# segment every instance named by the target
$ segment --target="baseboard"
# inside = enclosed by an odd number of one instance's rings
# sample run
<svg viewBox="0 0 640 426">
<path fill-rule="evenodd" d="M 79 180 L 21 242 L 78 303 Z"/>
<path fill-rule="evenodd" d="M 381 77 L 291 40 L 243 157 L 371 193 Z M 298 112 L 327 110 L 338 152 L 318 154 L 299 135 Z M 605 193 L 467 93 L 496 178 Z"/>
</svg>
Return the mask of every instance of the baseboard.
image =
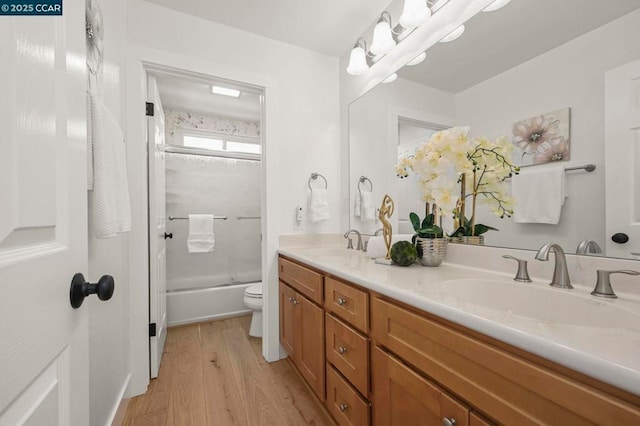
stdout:
<svg viewBox="0 0 640 426">
<path fill-rule="evenodd" d="M 117 398 L 117 402 L 114 406 L 106 424 L 114 426 L 121 426 L 123 423 L 130 398 L 125 399 L 124 396 L 127 389 L 129 385 L 131 378 L 131 374 L 128 374 L 122 386 Z"/>
<path fill-rule="evenodd" d="M 253 312 L 250 310 L 239 310 L 241 311 L 228 312 L 223 314 L 219 314 L 206 316 L 196 317 L 178 321 L 170 322 L 167 325 L 170 327 L 185 325 L 194 323 L 198 323 L 216 320 L 221 320 L 229 318 L 247 315 Z"/>
</svg>

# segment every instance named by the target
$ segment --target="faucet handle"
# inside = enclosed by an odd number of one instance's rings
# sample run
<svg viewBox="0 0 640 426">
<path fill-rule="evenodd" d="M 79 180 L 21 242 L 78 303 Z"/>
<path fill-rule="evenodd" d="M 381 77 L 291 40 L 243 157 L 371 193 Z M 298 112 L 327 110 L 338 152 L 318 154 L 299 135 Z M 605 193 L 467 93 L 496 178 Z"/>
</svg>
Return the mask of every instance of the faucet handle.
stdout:
<svg viewBox="0 0 640 426">
<path fill-rule="evenodd" d="M 348 241 L 347 249 L 353 249 L 353 244 L 352 237 L 351 239 L 349 236 Z"/>
<path fill-rule="evenodd" d="M 632 270 L 597 270 L 597 282 L 595 287 L 591 294 L 595 296 L 607 298 L 618 298 L 613 289 L 610 282 L 610 275 L 616 273 L 621 273 L 629 275 L 640 275 L 640 272 Z"/>
<path fill-rule="evenodd" d="M 527 260 L 521 259 L 508 255 L 503 255 L 502 258 L 514 260 L 518 262 L 518 268 L 515 278 L 514 276 L 514 281 L 525 282 L 532 282 L 529 276 L 527 268 Z"/>
</svg>

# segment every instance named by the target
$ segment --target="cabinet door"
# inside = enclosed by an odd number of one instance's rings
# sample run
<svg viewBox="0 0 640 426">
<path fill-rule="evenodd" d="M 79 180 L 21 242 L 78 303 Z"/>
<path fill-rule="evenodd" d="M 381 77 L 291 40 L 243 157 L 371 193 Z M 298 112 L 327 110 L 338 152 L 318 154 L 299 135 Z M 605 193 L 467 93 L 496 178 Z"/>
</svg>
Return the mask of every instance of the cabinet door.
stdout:
<svg viewBox="0 0 640 426">
<path fill-rule="evenodd" d="M 325 400 L 325 363 L 324 340 L 324 313 L 323 309 L 319 307 L 298 293 L 295 294 L 295 322 L 297 329 L 295 336 L 294 357 L 294 361 L 303 376 L 322 402 Z"/>
<path fill-rule="evenodd" d="M 280 343 L 291 357 L 294 358 L 294 346 L 295 338 L 296 320 L 294 317 L 295 306 L 293 302 L 295 299 L 295 291 L 280 281 L 279 286 L 279 307 Z"/>
<path fill-rule="evenodd" d="M 374 425 L 402 425 L 406 424 L 430 426 L 443 424 L 444 418 L 455 421 L 456 426 L 468 426 L 469 409 L 447 395 L 439 388 L 411 370 L 399 361 L 376 347 L 373 351 L 372 370 L 373 379 L 372 388 L 374 395 L 373 413 Z"/>
</svg>

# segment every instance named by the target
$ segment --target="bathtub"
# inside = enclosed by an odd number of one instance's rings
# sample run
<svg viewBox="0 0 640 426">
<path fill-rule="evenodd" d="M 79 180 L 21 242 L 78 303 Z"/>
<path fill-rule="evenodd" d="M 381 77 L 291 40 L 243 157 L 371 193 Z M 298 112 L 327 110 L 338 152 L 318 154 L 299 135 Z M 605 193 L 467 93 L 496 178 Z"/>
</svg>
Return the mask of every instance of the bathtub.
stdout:
<svg viewBox="0 0 640 426">
<path fill-rule="evenodd" d="M 243 301 L 245 289 L 250 286 L 260 284 L 260 282 L 252 282 L 239 284 L 226 285 L 184 290 L 168 290 L 167 295 L 167 314 L 168 326 L 172 326 L 205 321 L 221 319 L 248 314 L 253 312 L 245 306 Z"/>
</svg>

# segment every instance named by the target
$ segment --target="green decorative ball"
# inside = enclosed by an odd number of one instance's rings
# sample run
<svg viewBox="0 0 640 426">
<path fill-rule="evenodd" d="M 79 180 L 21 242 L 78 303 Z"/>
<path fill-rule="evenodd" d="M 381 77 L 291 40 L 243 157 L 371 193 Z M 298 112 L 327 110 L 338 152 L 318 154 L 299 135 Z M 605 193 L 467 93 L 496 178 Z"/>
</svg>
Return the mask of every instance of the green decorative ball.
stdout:
<svg viewBox="0 0 640 426">
<path fill-rule="evenodd" d="M 390 253 L 392 260 L 397 264 L 401 266 L 408 266 L 415 262 L 417 258 L 417 250 L 415 246 L 411 242 L 407 241 L 399 241 L 392 245 Z"/>
</svg>

